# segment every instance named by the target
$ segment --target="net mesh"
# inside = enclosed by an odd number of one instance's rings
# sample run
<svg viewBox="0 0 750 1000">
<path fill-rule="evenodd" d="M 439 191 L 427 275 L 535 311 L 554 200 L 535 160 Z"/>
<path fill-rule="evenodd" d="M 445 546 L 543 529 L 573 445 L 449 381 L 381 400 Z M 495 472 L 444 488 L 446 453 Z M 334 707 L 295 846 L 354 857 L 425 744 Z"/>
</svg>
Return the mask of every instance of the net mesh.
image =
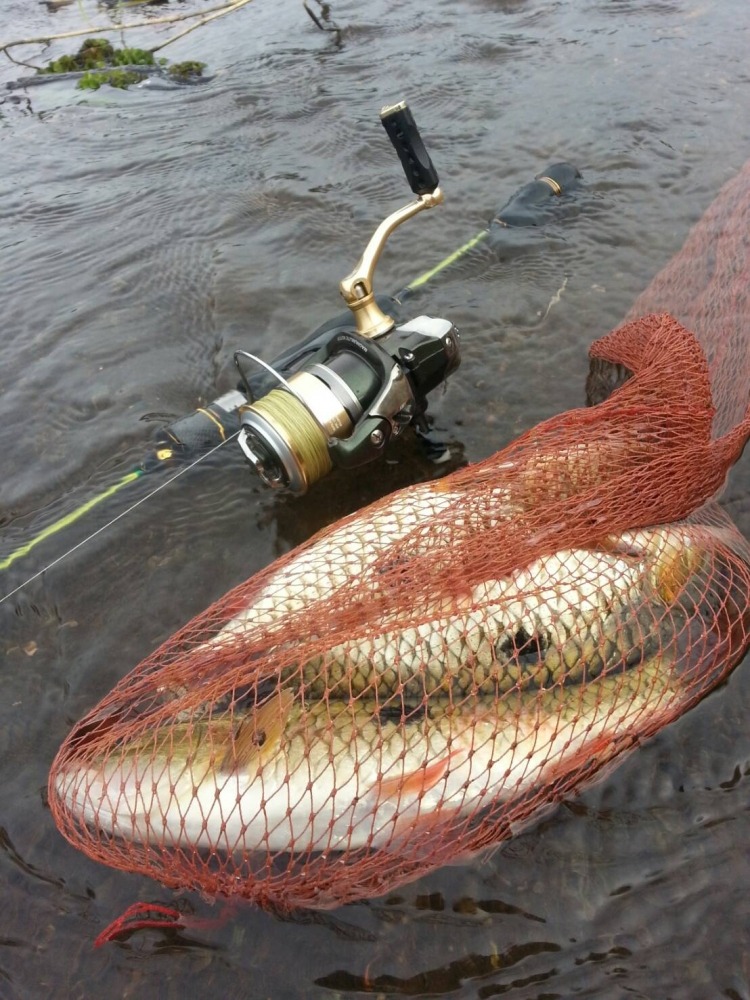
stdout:
<svg viewBox="0 0 750 1000">
<path fill-rule="evenodd" d="M 247 898 L 273 909 L 332 906 L 384 892 L 434 867 L 492 846 L 581 785 L 698 701 L 740 660 L 750 637 L 750 550 L 727 516 L 713 502 L 750 432 L 747 285 L 750 173 L 747 168 L 724 191 L 643 300 L 643 307 L 680 311 L 693 333 L 667 312 L 640 314 L 593 345 L 589 395 L 596 405 L 566 413 L 541 424 L 489 459 L 440 480 L 398 492 L 335 524 L 226 595 L 141 663 L 72 730 L 53 764 L 49 789 L 52 812 L 63 835 L 93 858 L 177 888 Z"/>
</svg>

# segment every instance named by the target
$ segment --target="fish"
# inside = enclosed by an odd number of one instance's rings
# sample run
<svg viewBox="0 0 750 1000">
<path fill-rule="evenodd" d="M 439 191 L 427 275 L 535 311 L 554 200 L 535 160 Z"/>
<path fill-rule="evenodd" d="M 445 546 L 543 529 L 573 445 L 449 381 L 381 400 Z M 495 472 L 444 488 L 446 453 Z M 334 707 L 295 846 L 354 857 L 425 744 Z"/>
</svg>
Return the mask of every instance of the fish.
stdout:
<svg viewBox="0 0 750 1000">
<path fill-rule="evenodd" d="M 320 532 L 271 572 L 247 606 L 228 619 L 206 644 L 215 647 L 254 637 L 261 628 L 283 623 L 287 616 L 307 610 L 322 600 L 331 598 L 352 583 L 377 590 L 382 560 L 392 554 L 400 563 L 445 549 L 449 559 L 456 542 L 489 532 L 535 508 L 541 498 L 558 501 L 584 491 L 594 485 L 605 483 L 618 462 L 635 462 L 650 452 L 651 443 L 643 432 L 635 436 L 582 442 L 562 448 L 557 439 L 525 457 L 514 455 L 501 463 L 473 467 L 471 478 L 448 477 L 444 482 L 418 484 L 394 493 L 389 497 L 342 520 L 335 528 Z M 487 477 L 496 485 L 487 486 Z"/>
<path fill-rule="evenodd" d="M 229 619 L 205 645 L 216 647 L 251 637 L 261 627 L 282 623 L 288 615 L 303 611 L 321 600 L 332 595 L 354 581 L 363 582 L 386 550 L 403 542 L 426 525 L 431 525 L 465 498 L 463 493 L 427 483 L 394 493 L 379 510 L 366 509 L 342 520 L 340 525 L 315 537 L 273 572 L 247 606 Z M 426 549 L 417 543 L 410 546 L 412 556 Z"/>
<path fill-rule="evenodd" d="M 634 729 L 673 708 L 682 692 L 667 658 L 657 656 L 637 670 L 599 678 L 587 685 L 555 687 L 547 691 L 517 692 L 500 700 L 469 699 L 457 704 L 448 696 L 435 697 L 415 711 L 398 698 L 386 704 L 363 700 L 304 703 L 284 687 L 239 721 L 230 714 L 166 727 L 125 742 L 88 762 L 70 765 L 57 773 L 54 790 L 63 806 L 97 833 L 130 842 L 232 855 L 291 853 L 296 856 L 332 851 L 395 849 L 423 827 L 476 814 L 486 807 L 527 793 L 559 775 L 565 762 L 574 767 L 590 756 L 603 756 L 622 728 Z"/>
<path fill-rule="evenodd" d="M 544 688 L 559 683 L 580 683 L 613 668 L 633 666 L 653 656 L 673 641 L 706 589 L 702 584 L 712 568 L 710 549 L 694 527 L 659 526 L 604 539 L 598 548 L 563 550 L 538 559 L 500 579 L 480 581 L 458 602 L 452 613 L 400 626 L 353 636 L 303 662 L 285 667 L 283 678 L 302 683 L 310 697 L 342 697 L 376 694 L 381 698 L 403 691 L 407 697 L 418 698 L 444 688 L 458 696 L 473 693 L 485 695 L 499 694 L 519 686 Z M 693 596 L 685 591 L 678 605 L 675 598 L 689 581 Z"/>
<path fill-rule="evenodd" d="M 531 795 L 548 802 L 549 788 L 583 769 L 595 770 L 684 711 L 716 679 L 750 632 L 749 576 L 734 573 L 723 529 L 681 524 L 624 534 L 571 571 L 571 554 L 564 551 L 505 580 L 488 583 L 482 596 L 489 616 L 480 629 L 469 607 L 463 613 L 464 640 L 460 671 L 444 654 L 434 656 L 437 683 L 430 687 L 423 678 L 433 670 L 423 647 L 412 646 L 412 670 L 419 683 L 385 680 L 388 643 L 370 647 L 364 676 L 374 678 L 358 693 L 349 677 L 357 669 L 351 650 L 332 652 L 330 663 L 343 664 L 342 673 L 326 679 L 325 696 L 316 696 L 315 686 L 278 673 L 272 688 L 259 683 L 243 697 L 235 690 L 230 708 L 169 717 L 162 704 L 157 726 L 147 716 L 118 730 L 97 723 L 95 735 L 75 734 L 66 757 L 55 765 L 51 788 L 58 807 L 99 836 L 175 849 L 232 855 L 304 855 L 355 850 L 407 850 L 447 824 L 466 823 L 486 811 Z M 478 633 L 486 640 L 493 615 L 503 625 L 549 635 L 549 645 L 537 644 L 524 681 L 520 649 L 506 662 L 496 655 L 496 677 L 487 689 L 480 658 L 472 648 Z M 563 618 L 569 612 L 580 624 L 570 654 L 571 627 Z M 598 636 L 600 663 L 587 642 Z M 549 662 L 552 648 L 560 652 L 560 665 Z M 474 680 L 454 684 L 464 670 Z M 608 567 L 607 587 L 602 587 L 601 568 Z M 606 641 L 617 649 L 605 658 Z M 607 635 L 614 614 L 618 627 Z M 586 572 L 588 591 L 580 589 Z"/>
</svg>

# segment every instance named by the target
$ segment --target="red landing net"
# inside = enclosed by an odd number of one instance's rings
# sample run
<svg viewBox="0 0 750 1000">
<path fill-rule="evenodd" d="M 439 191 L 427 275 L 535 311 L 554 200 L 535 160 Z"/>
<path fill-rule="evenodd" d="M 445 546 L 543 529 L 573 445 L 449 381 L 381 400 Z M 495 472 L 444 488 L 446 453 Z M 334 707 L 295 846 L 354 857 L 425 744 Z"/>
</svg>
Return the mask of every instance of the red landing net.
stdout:
<svg viewBox="0 0 750 1000">
<path fill-rule="evenodd" d="M 743 657 L 750 635 L 750 550 L 714 501 L 750 432 L 750 345 L 747 242 L 750 223 L 750 171 L 746 170 L 724 190 L 678 256 L 641 300 L 678 311 L 696 333 L 665 313 L 636 318 L 593 344 L 590 395 L 604 401 L 545 421 L 493 457 L 441 480 L 403 490 L 335 524 L 226 595 L 137 666 L 69 735 L 52 766 L 49 798 L 57 825 L 70 842 L 104 864 L 151 876 L 167 886 L 238 897 L 282 910 L 297 906 L 328 907 L 384 892 L 450 860 L 493 845 L 692 706 Z"/>
</svg>

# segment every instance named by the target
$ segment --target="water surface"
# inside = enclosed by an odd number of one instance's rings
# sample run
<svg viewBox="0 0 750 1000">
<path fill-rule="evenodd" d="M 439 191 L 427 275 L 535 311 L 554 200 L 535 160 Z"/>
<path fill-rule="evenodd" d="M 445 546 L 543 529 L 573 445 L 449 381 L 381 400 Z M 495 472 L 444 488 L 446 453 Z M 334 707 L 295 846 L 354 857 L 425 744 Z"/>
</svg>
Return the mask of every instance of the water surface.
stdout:
<svg viewBox="0 0 750 1000">
<path fill-rule="evenodd" d="M 375 277 L 379 291 L 396 290 L 478 231 L 515 189 L 553 161 L 568 159 L 580 167 L 586 184 L 553 223 L 504 251 L 477 250 L 419 300 L 418 310 L 450 317 L 463 331 L 463 367 L 430 405 L 436 426 L 460 461 L 481 459 L 542 418 L 583 402 L 587 346 L 619 321 L 750 151 L 750 18 L 745 0 L 581 0 L 490 0 L 337 2 L 330 8 L 341 38 L 318 31 L 297 2 L 259 1 L 188 36 L 164 54 L 207 61 L 213 79 L 202 86 L 79 95 L 62 83 L 10 93 L 0 101 L 0 287 L 4 333 L 0 341 L 0 502 L 3 555 L 138 463 L 155 429 L 231 385 L 231 351 L 243 347 L 270 358 L 340 309 L 337 289 L 378 221 L 409 196 L 396 159 L 376 118 L 381 104 L 408 97 L 440 173 L 447 203 L 406 225 L 391 241 Z M 750 728 L 750 669 L 741 666 L 722 689 L 632 757 L 604 782 L 477 863 L 441 870 L 388 897 L 290 923 L 244 907 L 222 926 L 180 933 L 144 932 L 96 952 L 94 936 L 134 900 L 172 900 L 159 885 L 97 865 L 71 849 L 56 832 L 43 798 L 49 762 L 72 724 L 153 647 L 214 599 L 325 524 L 382 493 L 438 473 L 406 439 L 381 467 L 326 480 L 301 501 L 270 496 L 229 449 L 192 470 L 0 606 L 3 694 L 0 710 L 0 995 L 11 997 L 177 996 L 330 997 L 355 995 L 544 998 L 750 998 Z M 4 594 L 125 508 L 125 493 L 2 574 Z M 81 5 L 50 10 L 13 1 L 1 17 L 4 39 L 80 27 Z M 727 506 L 745 532 L 750 531 L 748 456 L 729 478 Z M 83 5 L 90 18 L 132 16 L 118 9 Z M 208 918 L 219 911 L 190 895 L 183 903 Z M 59 46 L 26 50 L 24 58 L 59 56 Z M 27 72 L 2 62 L 0 83 Z M 132 38 L 151 45 L 155 29 Z"/>
</svg>

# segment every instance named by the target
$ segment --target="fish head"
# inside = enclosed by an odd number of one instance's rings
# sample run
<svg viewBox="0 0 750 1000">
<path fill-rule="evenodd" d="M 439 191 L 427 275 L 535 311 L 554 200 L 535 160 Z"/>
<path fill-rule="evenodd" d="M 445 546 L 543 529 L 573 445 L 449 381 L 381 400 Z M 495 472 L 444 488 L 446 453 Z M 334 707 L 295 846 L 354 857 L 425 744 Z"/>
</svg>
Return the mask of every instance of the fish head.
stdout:
<svg viewBox="0 0 750 1000">
<path fill-rule="evenodd" d="M 284 733 L 293 700 L 292 692 L 281 690 L 239 718 L 231 711 L 192 721 L 163 724 L 152 730 L 142 729 L 133 737 L 116 739 L 102 749 L 100 739 L 92 749 L 78 743 L 75 751 L 65 762 L 55 762 L 49 789 L 54 810 L 67 821 L 63 826 L 85 826 L 98 837 L 111 837 L 166 847 L 185 846 L 233 850 L 237 830 L 265 818 L 262 801 L 274 796 L 284 775 Z"/>
</svg>

